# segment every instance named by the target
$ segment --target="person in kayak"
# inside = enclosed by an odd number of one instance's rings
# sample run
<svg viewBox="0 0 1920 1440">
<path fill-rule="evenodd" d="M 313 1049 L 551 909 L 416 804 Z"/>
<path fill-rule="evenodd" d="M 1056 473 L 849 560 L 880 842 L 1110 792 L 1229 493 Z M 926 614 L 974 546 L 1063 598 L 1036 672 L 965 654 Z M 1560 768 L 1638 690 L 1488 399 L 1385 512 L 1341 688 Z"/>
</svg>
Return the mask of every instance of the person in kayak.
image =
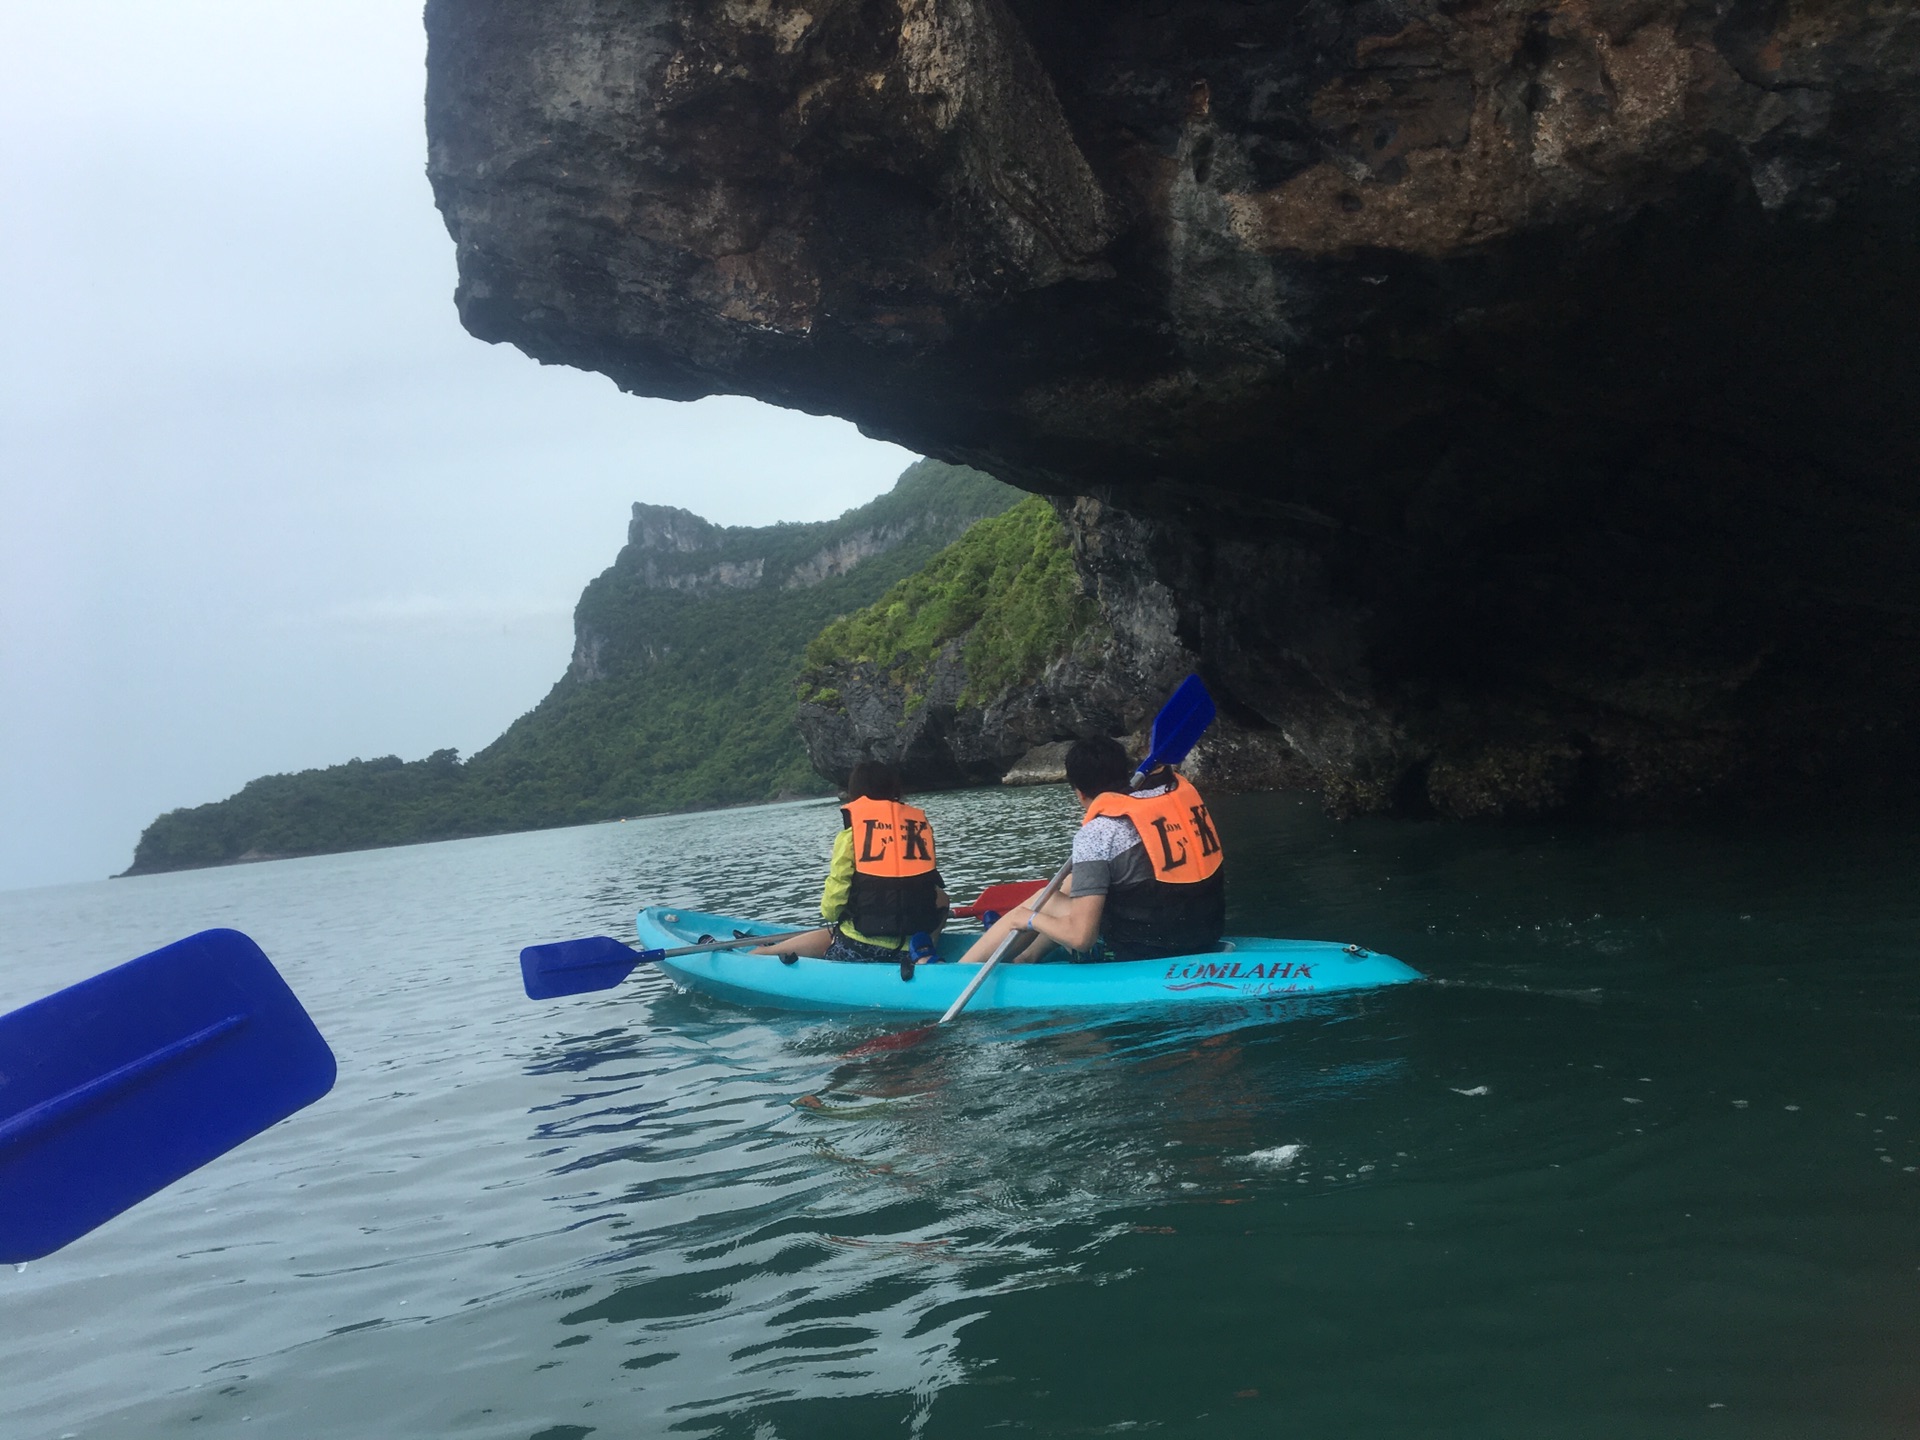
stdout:
<svg viewBox="0 0 1920 1440">
<path fill-rule="evenodd" d="M 936 932 L 945 921 L 949 900 L 936 861 L 933 831 L 924 812 L 904 802 L 899 774 L 892 764 L 869 760 L 853 766 L 841 811 L 843 826 L 834 842 L 820 908 L 828 926 L 753 952 L 846 961 L 896 963 L 906 954 L 912 934 Z"/>
<path fill-rule="evenodd" d="M 1202 797 L 1192 784 L 1167 766 L 1148 773 L 1139 789 L 1131 789 L 1132 766 L 1121 743 L 1107 736 L 1076 741 L 1065 757 L 1066 778 L 1086 813 L 1071 850 L 1071 876 L 1037 916 L 1029 901 L 1000 918 L 971 948 L 961 963 L 984 963 L 1005 936 L 1017 930 L 1032 932 L 1024 950 L 1006 957 L 1009 963 L 1032 963 L 1059 945 L 1099 960 L 1131 961 L 1210 952 L 1218 948 L 1224 929 L 1224 871 L 1222 847 Z"/>
</svg>

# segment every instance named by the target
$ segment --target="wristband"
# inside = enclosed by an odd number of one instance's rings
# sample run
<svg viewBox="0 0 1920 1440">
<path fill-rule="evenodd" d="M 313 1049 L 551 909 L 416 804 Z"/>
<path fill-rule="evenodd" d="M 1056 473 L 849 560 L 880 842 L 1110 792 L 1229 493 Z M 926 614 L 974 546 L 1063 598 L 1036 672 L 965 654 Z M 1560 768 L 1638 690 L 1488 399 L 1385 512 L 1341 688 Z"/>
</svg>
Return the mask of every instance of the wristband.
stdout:
<svg viewBox="0 0 1920 1440">
<path fill-rule="evenodd" d="M 1037 912 L 1030 912 L 1028 920 L 1023 928 L 1028 931 L 1034 930 L 1034 922 L 1037 917 Z"/>
</svg>

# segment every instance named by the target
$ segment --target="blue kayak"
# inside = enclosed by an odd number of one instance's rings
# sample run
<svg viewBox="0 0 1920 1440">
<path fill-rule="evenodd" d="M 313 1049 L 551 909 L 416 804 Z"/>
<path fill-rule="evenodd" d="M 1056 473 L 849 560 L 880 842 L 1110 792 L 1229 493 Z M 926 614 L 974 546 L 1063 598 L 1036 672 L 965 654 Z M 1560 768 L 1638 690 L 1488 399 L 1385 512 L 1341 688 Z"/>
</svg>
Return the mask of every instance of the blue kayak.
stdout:
<svg viewBox="0 0 1920 1440">
<path fill-rule="evenodd" d="M 1389 956 L 1336 942 L 1229 936 L 1215 953 L 1149 961 L 1090 964 L 1059 962 L 998 966 L 969 1004 L 969 1010 L 1032 1010 L 1258 1000 L 1391 985 L 1421 979 L 1419 972 Z M 942 961 L 922 963 L 910 981 L 903 981 L 896 966 L 802 958 L 791 963 L 738 951 L 720 951 L 660 961 L 659 968 L 684 987 L 750 1006 L 833 1011 L 944 1012 L 978 969 L 952 962 L 978 937 L 974 931 L 941 936 Z M 776 934 L 791 928 L 709 913 L 656 907 L 639 912 L 637 928 L 641 948 L 672 948 L 745 934 Z"/>
</svg>

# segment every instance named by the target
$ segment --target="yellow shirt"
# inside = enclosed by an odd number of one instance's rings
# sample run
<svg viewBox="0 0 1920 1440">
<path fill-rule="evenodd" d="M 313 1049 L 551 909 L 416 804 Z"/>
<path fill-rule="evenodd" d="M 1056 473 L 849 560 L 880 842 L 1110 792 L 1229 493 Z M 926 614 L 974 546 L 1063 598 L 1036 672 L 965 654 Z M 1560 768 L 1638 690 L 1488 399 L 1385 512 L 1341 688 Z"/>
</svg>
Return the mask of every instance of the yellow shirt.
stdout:
<svg viewBox="0 0 1920 1440">
<path fill-rule="evenodd" d="M 850 940 L 889 949 L 905 949 L 907 938 L 894 936 L 869 937 L 841 919 L 847 906 L 854 869 L 853 852 L 853 829 L 844 826 L 836 837 L 832 848 L 828 875 L 823 891 L 820 906 L 821 916 L 830 923 L 837 923 L 841 933 Z"/>
</svg>

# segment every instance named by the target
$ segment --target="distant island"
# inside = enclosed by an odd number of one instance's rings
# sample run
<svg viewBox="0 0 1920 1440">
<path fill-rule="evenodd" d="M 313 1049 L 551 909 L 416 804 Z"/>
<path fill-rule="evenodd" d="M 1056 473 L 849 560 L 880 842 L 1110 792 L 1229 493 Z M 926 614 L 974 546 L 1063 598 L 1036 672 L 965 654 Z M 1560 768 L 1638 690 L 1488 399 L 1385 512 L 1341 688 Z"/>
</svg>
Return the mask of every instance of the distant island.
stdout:
<svg viewBox="0 0 1920 1440">
<path fill-rule="evenodd" d="M 852 640 L 896 634 L 924 653 L 924 638 L 980 619 L 982 574 L 994 575 L 996 592 L 1016 596 L 1008 621 L 1021 631 L 982 650 L 996 678 L 1032 669 L 1034 644 L 1053 640 L 1058 615 L 1077 612 L 1038 603 L 1033 586 L 1014 583 L 1023 565 L 1045 572 L 1043 587 L 1072 581 L 1065 536 L 1048 505 L 978 472 L 927 460 L 907 469 L 886 494 L 829 522 L 724 528 L 679 508 L 635 504 L 626 546 L 606 571 L 588 584 L 575 610 L 575 650 L 568 669 L 545 698 L 487 747 L 463 762 L 453 749 L 410 762 L 390 756 L 253 780 L 226 800 L 172 811 L 152 821 L 140 838 L 128 875 L 556 826 L 827 793 L 796 728 L 796 686 L 812 646 L 815 671 Z M 974 547 L 989 563 L 940 556 L 980 521 L 1019 510 Z M 920 646 L 908 635 L 905 610 L 928 615 Z"/>
</svg>

